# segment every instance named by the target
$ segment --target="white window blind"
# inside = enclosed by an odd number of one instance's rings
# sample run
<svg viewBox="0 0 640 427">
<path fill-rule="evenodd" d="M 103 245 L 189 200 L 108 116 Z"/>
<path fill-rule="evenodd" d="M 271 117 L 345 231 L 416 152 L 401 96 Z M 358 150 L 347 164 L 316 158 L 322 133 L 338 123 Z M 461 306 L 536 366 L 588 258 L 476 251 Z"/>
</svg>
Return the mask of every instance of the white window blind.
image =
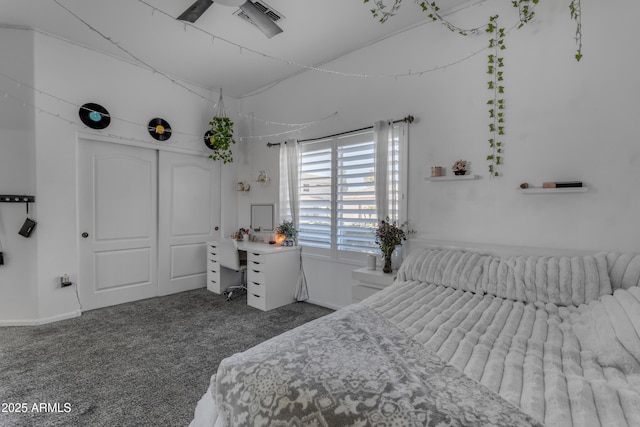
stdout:
<svg viewBox="0 0 640 427">
<path fill-rule="evenodd" d="M 366 130 L 319 141 L 303 143 L 300 147 L 300 168 L 299 243 L 307 247 L 319 248 L 337 253 L 342 251 L 353 252 L 376 252 L 375 232 L 378 222 L 376 211 L 375 180 L 375 144 L 372 130 Z M 407 175 L 403 168 L 403 125 L 396 125 L 389 143 L 388 177 L 389 199 L 389 215 L 394 219 L 400 219 L 403 209 L 403 176 Z"/>
<path fill-rule="evenodd" d="M 375 245 L 373 231 L 377 225 L 375 194 L 375 149 L 372 132 L 342 137 L 337 140 L 337 159 L 335 173 L 337 178 L 336 187 L 336 242 L 338 250 L 355 251 L 361 252 L 375 250 Z"/>
<path fill-rule="evenodd" d="M 332 163 L 333 151 L 331 141 L 323 141 L 321 142 L 304 144 L 300 151 L 300 178 L 299 183 L 300 187 L 299 208 L 299 230 L 298 241 L 306 246 L 331 249 L 332 223 Z"/>
</svg>

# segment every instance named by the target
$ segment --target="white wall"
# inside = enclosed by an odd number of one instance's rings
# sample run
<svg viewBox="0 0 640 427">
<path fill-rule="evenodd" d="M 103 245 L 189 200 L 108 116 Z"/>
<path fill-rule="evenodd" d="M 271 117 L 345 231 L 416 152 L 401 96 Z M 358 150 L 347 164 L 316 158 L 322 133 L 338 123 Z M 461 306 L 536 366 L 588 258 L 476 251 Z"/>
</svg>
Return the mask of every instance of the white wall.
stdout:
<svg viewBox="0 0 640 427">
<path fill-rule="evenodd" d="M 0 194 L 35 194 L 36 186 L 34 122 L 34 109 L 23 104 L 33 104 L 33 92 L 28 88 L 0 75 L 0 148 Z M 36 260 L 36 239 L 23 237 L 17 234 L 26 217 L 26 208 L 24 204 L 0 203 L 0 240 L 3 249 L 5 264 L 0 267 L 0 319 L 14 319 L 18 320 L 35 318 L 37 311 Z M 3 60 L 0 70 L 4 76 L 19 76 L 21 81 L 28 85 L 33 85 L 33 33 L 26 31 L 0 29 L 0 51 L 7 60 Z M 36 205 L 30 203 L 30 215 L 36 214 Z"/>
<path fill-rule="evenodd" d="M 640 4 L 626 0 L 603 2 L 583 0 L 584 59 L 575 63 L 574 25 L 568 15 L 568 1 L 539 3 L 535 23 L 508 35 L 504 54 L 507 115 L 503 177 L 490 179 L 487 172 L 488 134 L 486 52 L 442 70 L 408 78 L 348 77 L 309 71 L 285 81 L 263 93 L 242 100 L 243 112 L 274 121 L 293 123 L 315 121 L 338 110 L 339 115 L 297 135 L 303 139 L 371 125 L 375 120 L 413 115 L 418 119 L 410 128 L 409 219 L 421 238 L 591 250 L 640 251 L 640 189 L 640 148 L 636 126 L 639 115 L 637 70 L 640 64 L 634 27 L 627 17 L 640 13 Z M 385 40 L 327 64 L 325 68 L 351 73 L 392 74 L 426 70 L 466 57 L 487 43 L 487 36 L 463 38 L 436 24 L 429 24 Z M 333 307 L 350 303 L 344 288 L 351 284 L 350 269 L 342 263 L 331 269 L 308 256 L 305 260 L 311 299 Z M 581 180 L 590 188 L 586 194 L 523 195 L 515 190 L 523 181 L 539 187 L 543 181 Z M 459 157 L 470 161 L 472 173 L 482 176 L 478 181 L 426 183 L 432 165 L 442 165 L 448 169 Z M 515 22 L 509 2 L 494 0 L 457 14 L 456 22 L 481 24 L 497 10 L 508 26 Z M 277 172 L 277 157 L 264 148 L 265 140 L 254 140 L 250 151 L 251 167 Z M 283 130 L 256 124 L 249 135 L 267 135 Z M 410 1 L 402 7 L 420 9 Z"/>
<path fill-rule="evenodd" d="M 79 307 L 73 287 L 60 288 L 59 277 L 66 272 L 76 283 L 78 268 L 77 190 L 77 154 L 79 135 L 120 143 L 135 144 L 154 148 L 175 147 L 190 154 L 209 155 L 201 139 L 214 112 L 213 105 L 153 72 L 37 32 L 13 29 L 2 29 L 2 43 L 8 43 L 6 52 L 24 52 L 25 60 L 15 61 L 23 69 L 17 69 L 8 61 L 0 62 L 0 71 L 17 79 L 26 79 L 36 90 L 26 94 L 35 102 L 36 109 L 11 106 L 11 111 L 26 123 L 26 130 L 18 129 L 26 146 L 6 145 L 14 131 L 3 121 L 0 127 L 1 149 L 0 192 L 35 193 L 36 201 L 34 208 L 38 227 L 30 240 L 4 236 L 16 232 L 24 219 L 24 206 L 1 206 L 0 237 L 15 267 L 0 267 L 0 324 L 40 323 L 77 315 Z M 95 102 L 107 108 L 112 116 L 111 125 L 102 132 L 83 127 L 78 116 L 78 106 L 88 102 Z M 169 122 L 174 133 L 167 142 L 159 143 L 148 134 L 146 125 L 153 117 L 161 117 Z M 235 188 L 235 169 L 227 168 L 222 174 L 223 188 Z M 190 87 L 195 91 L 215 101 L 218 97 L 206 89 Z M 231 213 L 223 213 L 223 222 L 235 223 L 235 202 Z M 228 110 L 235 111 L 235 101 L 226 99 Z"/>
</svg>

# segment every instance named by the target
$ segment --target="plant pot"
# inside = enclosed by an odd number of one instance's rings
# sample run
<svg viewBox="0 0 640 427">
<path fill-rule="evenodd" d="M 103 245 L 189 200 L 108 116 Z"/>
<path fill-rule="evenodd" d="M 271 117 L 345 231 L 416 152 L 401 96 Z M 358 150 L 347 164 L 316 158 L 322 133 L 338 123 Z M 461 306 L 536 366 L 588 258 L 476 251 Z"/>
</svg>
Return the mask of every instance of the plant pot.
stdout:
<svg viewBox="0 0 640 427">
<path fill-rule="evenodd" d="M 464 175 L 466 174 L 466 170 L 457 170 L 459 171 L 454 171 L 454 175 Z"/>
</svg>

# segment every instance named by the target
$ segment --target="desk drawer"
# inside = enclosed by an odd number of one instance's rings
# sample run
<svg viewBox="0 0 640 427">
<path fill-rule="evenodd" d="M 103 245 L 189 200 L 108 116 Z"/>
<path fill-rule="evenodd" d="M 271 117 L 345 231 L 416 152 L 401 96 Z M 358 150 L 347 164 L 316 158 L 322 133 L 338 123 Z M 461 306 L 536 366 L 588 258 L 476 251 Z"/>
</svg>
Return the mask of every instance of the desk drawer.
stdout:
<svg viewBox="0 0 640 427">
<path fill-rule="evenodd" d="M 219 294 L 221 293 L 220 286 L 219 278 L 209 278 L 207 284 L 207 289 L 212 292 Z"/>
<path fill-rule="evenodd" d="M 248 269 L 248 274 L 247 276 L 248 282 L 256 282 L 256 283 L 264 285 L 266 282 L 266 277 L 264 272 L 251 268 Z"/>
<path fill-rule="evenodd" d="M 248 251 L 247 254 L 247 258 L 249 263 L 255 262 L 258 263 L 264 263 L 266 257 L 264 253 L 257 252 L 253 251 Z"/>
<path fill-rule="evenodd" d="M 253 295 L 264 297 L 265 293 L 265 288 L 264 284 L 258 283 L 253 281 L 249 281 L 247 285 L 249 294 L 255 294 Z"/>
<path fill-rule="evenodd" d="M 248 305 L 263 311 L 266 311 L 266 304 L 265 297 L 263 296 L 256 295 L 252 293 L 249 292 L 247 295 L 247 305 Z"/>
<path fill-rule="evenodd" d="M 250 270 L 258 272 L 264 272 L 265 268 L 264 264 L 258 261 L 256 261 L 248 260 L 247 265 L 248 270 Z"/>
</svg>

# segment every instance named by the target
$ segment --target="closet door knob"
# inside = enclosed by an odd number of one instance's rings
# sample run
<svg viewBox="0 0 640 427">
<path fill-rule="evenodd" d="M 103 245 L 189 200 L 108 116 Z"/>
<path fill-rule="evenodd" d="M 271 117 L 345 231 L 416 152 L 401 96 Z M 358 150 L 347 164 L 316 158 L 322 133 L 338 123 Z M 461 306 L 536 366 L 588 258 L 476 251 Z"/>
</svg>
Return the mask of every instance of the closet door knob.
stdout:
<svg viewBox="0 0 640 427">
<path fill-rule="evenodd" d="M 80 235 L 84 238 L 87 238 L 89 235 L 89 233 L 85 232 L 84 232 Z"/>
</svg>

